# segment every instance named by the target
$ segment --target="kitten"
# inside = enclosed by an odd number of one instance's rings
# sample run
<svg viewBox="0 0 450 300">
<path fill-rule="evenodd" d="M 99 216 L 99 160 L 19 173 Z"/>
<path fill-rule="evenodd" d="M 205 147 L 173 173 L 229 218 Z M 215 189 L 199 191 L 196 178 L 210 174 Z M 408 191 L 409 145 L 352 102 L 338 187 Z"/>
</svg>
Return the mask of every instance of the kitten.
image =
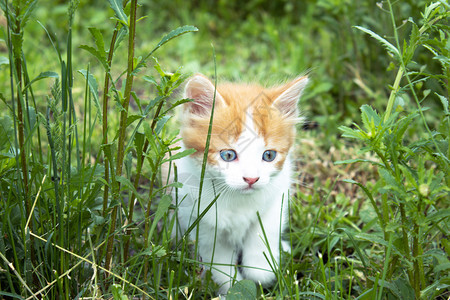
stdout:
<svg viewBox="0 0 450 300">
<path fill-rule="evenodd" d="M 195 75 L 187 82 L 184 95 L 194 101 L 185 104 L 181 132 L 183 149 L 193 148 L 197 152 L 176 162 L 179 182 L 183 183 L 183 187 L 178 189 L 178 208 L 177 217 L 179 233 L 183 234 L 196 219 L 199 211 L 204 211 L 218 195 L 217 200 L 199 222 L 198 253 L 203 263 L 211 268 L 212 279 L 220 285 L 219 294 L 226 294 L 234 280 L 250 279 L 266 288 L 276 281 L 273 269 L 279 267 L 280 255 L 281 234 L 285 228 L 288 208 L 289 189 L 291 184 L 292 168 L 289 152 L 295 140 L 295 126 L 299 121 L 297 103 L 308 81 L 306 76 L 298 78 L 284 85 L 265 89 L 258 85 L 226 83 L 217 87 L 211 137 L 207 158 L 207 163 L 200 203 L 198 203 L 201 168 L 207 137 L 215 90 L 213 83 L 202 75 Z M 190 239 L 196 240 L 196 228 L 190 232 Z M 287 244 L 284 250 L 289 250 Z"/>
</svg>

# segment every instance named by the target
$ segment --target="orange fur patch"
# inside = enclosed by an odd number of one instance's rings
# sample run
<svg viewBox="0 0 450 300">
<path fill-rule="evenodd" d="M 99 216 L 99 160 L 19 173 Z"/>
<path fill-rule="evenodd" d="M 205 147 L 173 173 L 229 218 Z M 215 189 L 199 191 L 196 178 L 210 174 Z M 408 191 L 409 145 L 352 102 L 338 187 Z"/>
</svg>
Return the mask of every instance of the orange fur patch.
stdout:
<svg viewBox="0 0 450 300">
<path fill-rule="evenodd" d="M 282 168 L 287 155 L 295 139 L 295 129 L 296 119 L 286 117 L 276 108 L 272 104 L 282 93 L 296 82 L 303 79 L 300 78 L 281 87 L 267 88 L 254 84 L 245 84 L 225 83 L 218 86 L 217 91 L 223 98 L 226 104 L 220 103 L 216 96 L 216 100 L 210 144 L 208 155 L 208 163 L 213 164 L 217 163 L 215 158 L 220 150 L 232 148 L 231 144 L 235 143 L 245 128 L 246 114 L 252 112 L 253 123 L 259 137 L 263 137 L 268 150 L 276 150 L 279 156 L 279 159 L 276 165 L 278 169 Z M 190 117 L 186 118 L 181 133 L 186 147 L 195 149 L 198 151 L 193 155 L 201 159 L 204 153 L 209 123 L 209 117 L 201 117 L 184 112 Z"/>
</svg>

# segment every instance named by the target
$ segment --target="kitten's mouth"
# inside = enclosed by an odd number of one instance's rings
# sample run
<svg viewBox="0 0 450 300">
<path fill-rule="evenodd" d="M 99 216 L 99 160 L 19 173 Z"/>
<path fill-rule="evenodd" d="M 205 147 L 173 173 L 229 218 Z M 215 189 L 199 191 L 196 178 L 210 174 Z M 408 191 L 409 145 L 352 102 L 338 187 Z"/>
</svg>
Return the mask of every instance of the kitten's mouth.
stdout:
<svg viewBox="0 0 450 300">
<path fill-rule="evenodd" d="M 241 192 L 246 193 L 244 194 L 251 193 L 257 190 L 257 188 L 256 187 L 252 185 L 249 185 L 247 186 L 242 189 L 241 188 Z"/>
</svg>

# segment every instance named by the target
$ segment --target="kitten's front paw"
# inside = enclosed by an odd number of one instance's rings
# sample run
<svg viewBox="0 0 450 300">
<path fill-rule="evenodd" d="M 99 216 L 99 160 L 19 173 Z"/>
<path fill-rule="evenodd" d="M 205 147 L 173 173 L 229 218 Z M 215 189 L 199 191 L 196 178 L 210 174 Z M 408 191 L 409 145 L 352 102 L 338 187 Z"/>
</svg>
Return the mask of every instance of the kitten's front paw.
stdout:
<svg viewBox="0 0 450 300">
<path fill-rule="evenodd" d="M 259 283 L 264 287 L 268 287 L 272 286 L 275 282 L 276 278 L 275 274 L 271 271 L 264 270 L 260 269 L 250 268 L 245 268 L 242 270 L 243 276 L 244 278 L 252 280 L 257 283 Z"/>
</svg>

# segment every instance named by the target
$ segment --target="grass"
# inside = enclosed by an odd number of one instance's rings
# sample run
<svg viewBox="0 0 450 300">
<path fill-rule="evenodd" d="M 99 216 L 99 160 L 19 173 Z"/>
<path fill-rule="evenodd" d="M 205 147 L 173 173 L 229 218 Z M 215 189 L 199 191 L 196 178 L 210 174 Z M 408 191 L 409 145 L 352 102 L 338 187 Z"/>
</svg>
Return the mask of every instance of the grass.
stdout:
<svg viewBox="0 0 450 300">
<path fill-rule="evenodd" d="M 292 245 L 292 253 L 284 253 L 275 287 L 265 290 L 243 280 L 230 291 L 229 297 L 320 299 L 445 299 L 449 298 L 449 177 L 449 142 L 448 81 L 450 74 L 448 42 L 448 2 L 395 2 L 309 1 L 299 3 L 251 1 L 245 4 L 220 1 L 212 12 L 210 2 L 158 1 L 151 4 L 114 0 L 106 3 L 61 2 L 51 6 L 37 1 L 0 2 L 4 14 L 0 19 L 2 39 L 0 46 L 0 213 L 0 295 L 4 298 L 48 299 L 99 298 L 130 299 L 137 297 L 178 299 L 215 297 L 216 286 L 208 276 L 200 279 L 201 265 L 192 253 L 196 245 L 186 239 L 176 245 L 170 239 L 173 224 L 168 216 L 174 208 L 159 175 L 161 164 L 176 147 L 178 124 L 170 118 L 176 106 L 184 104 L 179 88 L 190 73 L 199 71 L 216 78 L 275 83 L 310 69 L 312 82 L 301 104 L 313 130 L 300 131 L 294 151 L 299 172 L 291 200 L 290 229 L 286 236 Z M 211 42 L 216 52 L 213 59 Z"/>
</svg>

